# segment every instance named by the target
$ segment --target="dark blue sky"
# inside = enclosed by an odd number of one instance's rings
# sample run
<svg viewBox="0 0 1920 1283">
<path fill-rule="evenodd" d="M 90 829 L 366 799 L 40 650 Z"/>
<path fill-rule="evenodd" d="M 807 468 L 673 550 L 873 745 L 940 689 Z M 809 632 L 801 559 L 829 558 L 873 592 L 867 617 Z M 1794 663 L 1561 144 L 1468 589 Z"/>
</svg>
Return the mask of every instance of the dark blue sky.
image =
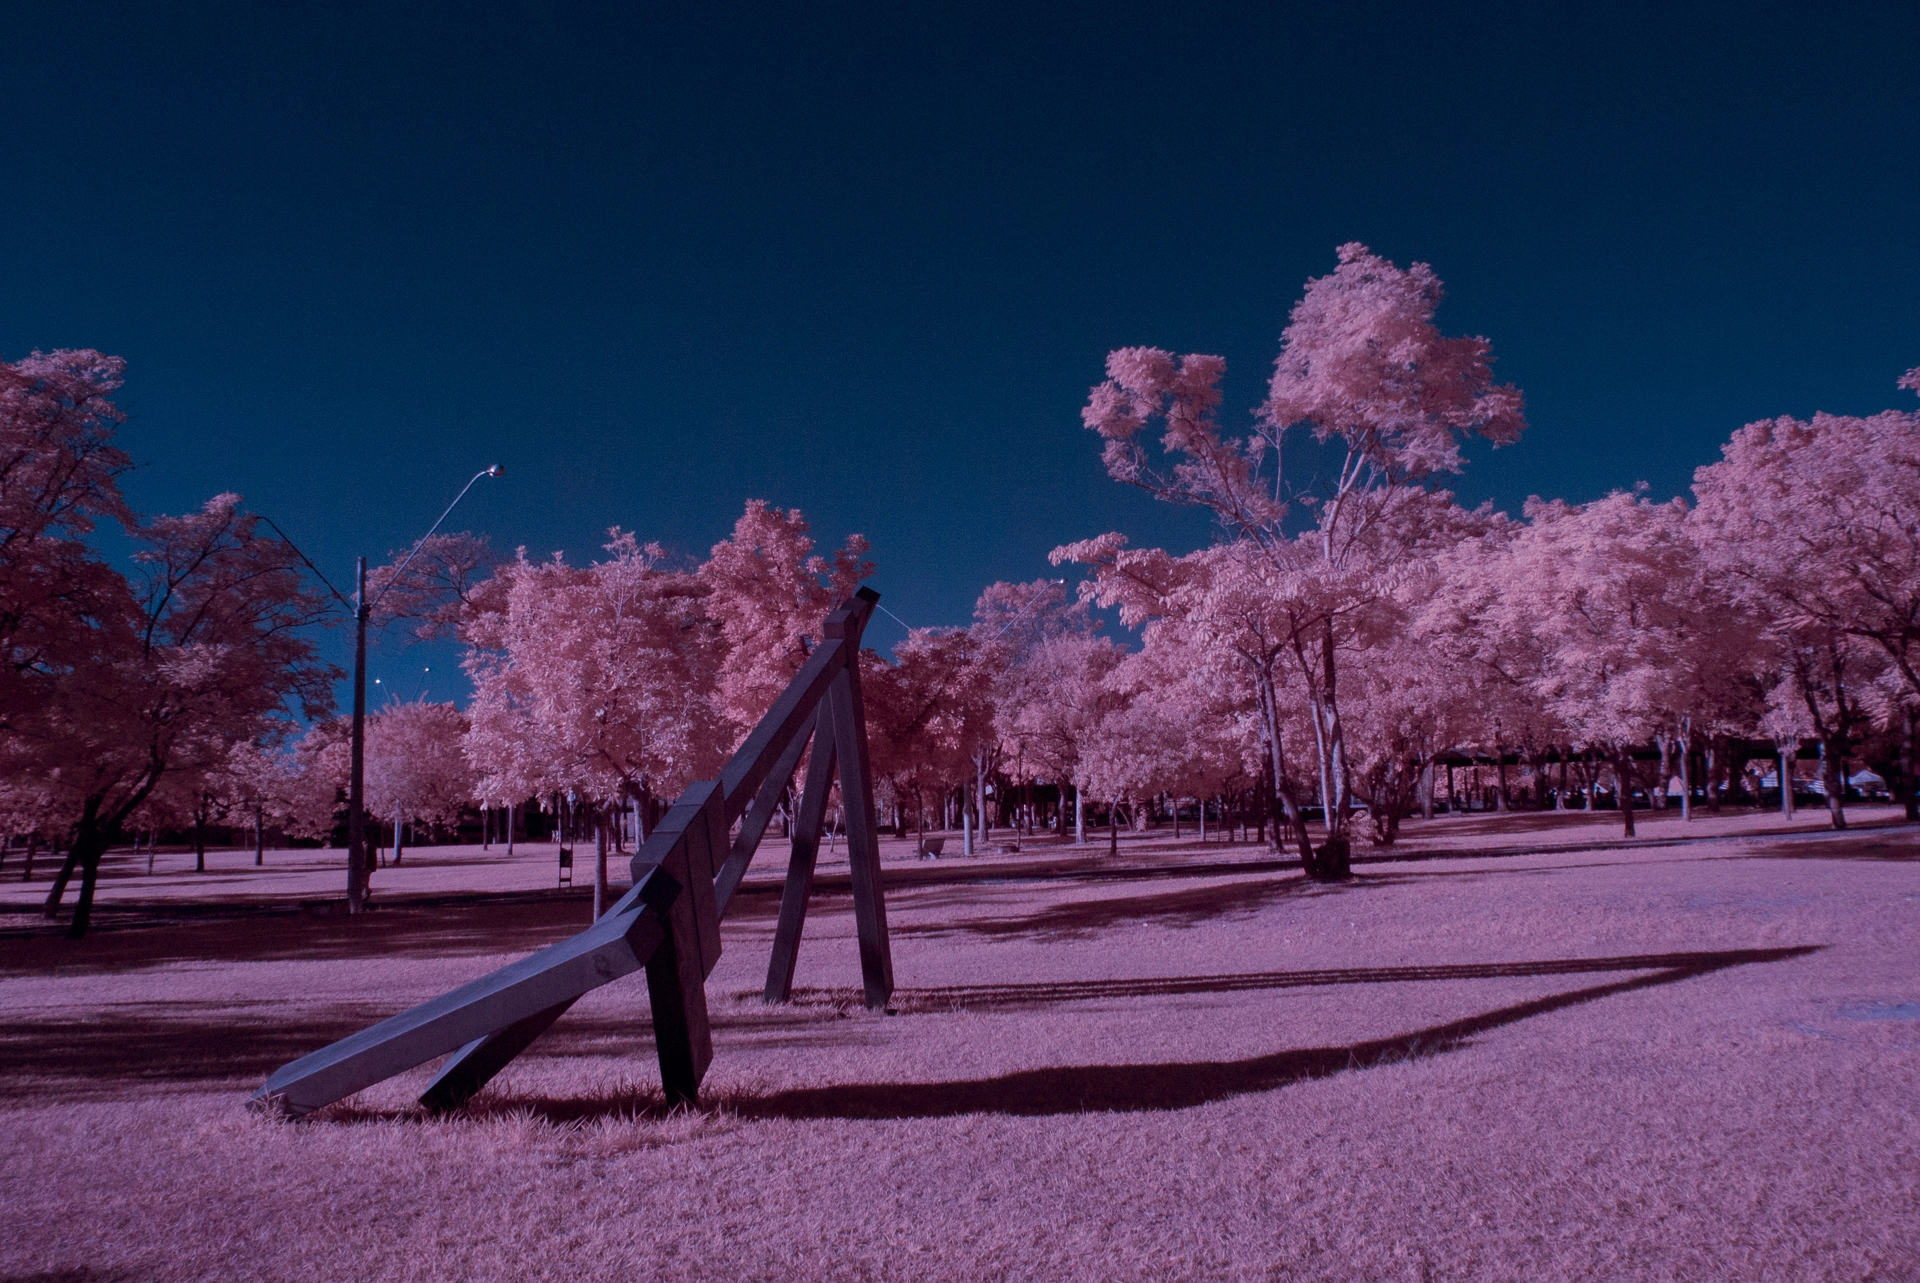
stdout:
<svg viewBox="0 0 1920 1283">
<path fill-rule="evenodd" d="M 1491 337 L 1502 375 L 1526 389 L 1532 430 L 1517 448 L 1476 456 L 1458 491 L 1514 507 L 1531 491 L 1583 500 L 1640 480 L 1673 494 L 1741 422 L 1776 413 L 1868 412 L 1906 401 L 1893 382 L 1920 353 L 1920 6 L 1385 6 L 1220 9 L 1035 6 L 524 6 L 0 6 L 0 108 L 9 129 L 0 198 L 0 356 L 86 345 L 126 356 L 136 505 L 175 511 L 232 488 L 288 529 L 344 586 L 354 557 L 409 544 L 474 470 L 498 459 L 509 476 L 477 487 L 451 525 L 585 561 L 614 522 L 692 553 L 723 536 L 748 496 L 805 509 L 825 543 L 857 529 L 873 540 L 887 606 L 913 623 L 961 622 L 984 582 L 1044 575 L 1051 546 L 1111 528 L 1184 549 L 1206 538 L 1202 524 L 1106 481 L 1077 413 L 1109 347 L 1140 342 L 1228 357 L 1230 425 L 1259 398 L 1289 306 L 1346 239 L 1434 267 L 1449 287 L 1442 328 Z"/>
</svg>

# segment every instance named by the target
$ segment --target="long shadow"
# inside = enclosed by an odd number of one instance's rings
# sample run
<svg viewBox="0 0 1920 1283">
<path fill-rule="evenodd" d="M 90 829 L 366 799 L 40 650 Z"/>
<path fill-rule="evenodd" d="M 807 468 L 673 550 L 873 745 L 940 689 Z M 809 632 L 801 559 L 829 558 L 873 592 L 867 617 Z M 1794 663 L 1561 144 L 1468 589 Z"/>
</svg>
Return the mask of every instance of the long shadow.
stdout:
<svg viewBox="0 0 1920 1283">
<path fill-rule="evenodd" d="M 51 925 L 35 914 L 0 935 L 0 974 L 74 974 L 123 972 L 187 961 L 235 962 L 475 955 L 530 952 L 586 928 L 591 921 L 590 890 L 579 895 L 551 892 L 393 902 L 361 916 L 336 913 L 330 901 L 309 905 L 139 905 L 98 914 L 86 940 L 70 941 L 64 937 L 65 921 Z"/>
<path fill-rule="evenodd" d="M 1830 831 L 1797 839 L 1772 841 L 1746 857 L 1759 859 L 1826 860 L 1863 860 L 1897 862 L 1920 862 L 1920 828 L 1910 827 L 1903 832 L 1867 831 L 1851 839 L 1848 834 Z"/>
<path fill-rule="evenodd" d="M 372 1006 L 342 1005 L 319 1015 L 275 1015 L 275 1003 L 260 1003 L 252 1010 L 232 1011 L 228 1019 L 177 1018 L 154 1008 L 200 1007 L 196 1004 L 144 1003 L 140 1014 L 57 1020 L 8 1020 L 0 1033 L 0 1078 L 29 1081 L 16 1087 L 12 1094 L 40 1099 L 118 1099 L 126 1096 L 129 1083 L 186 1085 L 235 1078 L 262 1078 L 284 1063 L 374 1023 L 391 1012 Z"/>
<path fill-rule="evenodd" d="M 895 991 L 894 1002 L 901 1010 L 1012 1009 L 1039 1007 L 1071 1002 L 1348 985 L 1531 977 L 1653 970 L 1676 970 L 1696 974 L 1751 962 L 1775 961 L 1813 952 L 1818 946 L 1779 949 L 1635 955 L 1522 962 L 1308 970 L 1054 982 L 1050 983 L 904 988 Z"/>
<path fill-rule="evenodd" d="M 1052 905 L 1030 914 L 997 918 L 964 918 L 942 923 L 906 923 L 892 928 L 896 935 L 938 937 L 968 934 L 1000 938 L 1024 936 L 1046 939 L 1084 937 L 1125 924 L 1146 923 L 1183 928 L 1224 917 L 1249 915 L 1279 901 L 1331 894 L 1350 894 L 1383 884 L 1385 880 L 1359 876 L 1344 884 L 1324 884 L 1299 877 L 1253 880 L 1142 895 L 1080 900 Z"/>
<path fill-rule="evenodd" d="M 927 1083 L 863 1083 L 801 1089 L 730 1099 L 726 1107 L 747 1118 L 893 1120 L 985 1113 L 1026 1116 L 1108 1112 L 1142 1112 L 1190 1108 L 1238 1095 L 1266 1091 L 1351 1069 L 1436 1056 L 1464 1047 L 1473 1037 L 1527 1019 L 1631 991 L 1667 985 L 1737 965 L 1784 960 L 1813 952 L 1816 946 L 1672 956 L 1688 960 L 1649 975 L 1571 991 L 1390 1037 L 1331 1047 L 1296 1049 L 1238 1061 L 1060 1067 L 1018 1072 L 995 1078 Z"/>
<path fill-rule="evenodd" d="M 291 1060 L 366 1028 L 392 1014 L 391 1008 L 374 1003 L 343 1003 L 289 1014 L 283 1004 L 271 1001 L 159 1001 L 58 1019 L 9 1019 L 0 1026 L 0 1081 L 38 1099 L 123 1099 L 131 1083 L 185 1087 L 237 1079 L 260 1080 Z M 801 1012 L 757 1003 L 713 1011 L 713 1029 L 758 1049 L 844 1044 L 854 1037 L 831 1009 Z M 569 1016 L 539 1040 L 539 1054 L 552 1060 L 626 1054 L 650 1063 L 654 1046 L 642 988 L 630 1013 Z"/>
<path fill-rule="evenodd" d="M 1787 960 L 1817 952 L 1822 946 L 1430 967 L 1382 968 L 1026 986 L 986 986 L 902 992 L 998 995 L 1020 990 L 1016 1005 L 1099 997 L 1146 996 L 1314 985 L 1561 975 L 1627 970 L 1656 972 L 1517 1004 L 1403 1034 L 1339 1046 L 1295 1049 L 1239 1061 L 1061 1067 L 1018 1072 L 996 1078 L 926 1083 L 864 1083 L 728 1096 L 716 1102 L 722 1110 L 744 1118 L 887 1120 L 939 1117 L 982 1112 L 1021 1116 L 1182 1109 L 1348 1070 L 1432 1057 L 1464 1047 L 1473 1037 L 1526 1019 L 1626 992 L 1666 985 L 1736 966 Z M 607 1095 L 569 1098 L 491 1091 L 476 1098 L 468 1112 L 476 1118 L 527 1112 L 555 1123 L 665 1116 L 670 1112 L 657 1090 L 626 1087 Z M 421 1121 L 427 1116 L 419 1110 L 371 1110 L 343 1105 L 312 1115 L 305 1125 L 353 1125 L 368 1122 Z M 818 1047 L 821 1040 L 795 1038 L 790 1045 Z"/>
<path fill-rule="evenodd" d="M 979 885 L 1025 885 L 1039 883 L 1095 883 L 1181 879 L 1292 871 L 1300 869 L 1299 859 L 1253 858 L 1234 860 L 1128 862 L 1126 853 L 1117 864 L 1103 854 L 1037 862 L 968 864 L 957 866 L 932 862 L 886 865 L 883 878 L 889 893 L 929 887 Z M 735 895 L 778 898 L 782 883 L 760 877 L 742 884 Z M 850 875 L 843 873 L 816 876 L 815 893 L 851 894 Z"/>
<path fill-rule="evenodd" d="M 1577 831 L 1587 829 L 1620 829 L 1622 822 L 1618 812 L 1550 811 L 1515 811 L 1503 813 L 1477 812 L 1437 816 L 1432 822 L 1415 818 L 1403 822 L 1399 835 L 1401 840 L 1412 842 L 1425 838 L 1439 839 L 1463 835 L 1472 836 L 1517 832 Z"/>
</svg>

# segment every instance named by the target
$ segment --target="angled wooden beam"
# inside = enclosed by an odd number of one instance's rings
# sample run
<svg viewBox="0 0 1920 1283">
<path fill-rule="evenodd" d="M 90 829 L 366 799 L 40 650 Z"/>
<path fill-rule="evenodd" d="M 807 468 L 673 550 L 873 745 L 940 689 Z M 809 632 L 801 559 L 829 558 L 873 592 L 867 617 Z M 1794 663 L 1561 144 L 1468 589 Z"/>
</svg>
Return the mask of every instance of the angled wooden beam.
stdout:
<svg viewBox="0 0 1920 1283">
<path fill-rule="evenodd" d="M 889 936 L 884 900 L 876 818 L 858 669 L 851 664 L 831 686 L 828 700 L 837 752 L 842 801 L 845 815 L 853 897 L 866 1006 L 872 1010 L 884 1010 L 894 989 Z"/>
<path fill-rule="evenodd" d="M 608 914 L 587 930 L 284 1066 L 253 1096 L 252 1104 L 294 1116 L 304 1114 L 561 1004 L 645 965 L 667 933 L 655 908 L 636 904 L 627 911 Z M 651 889 L 656 899 L 672 900 L 677 894 L 662 874 Z"/>
<path fill-rule="evenodd" d="M 469 1043 L 450 1057 L 419 1098 L 420 1103 L 434 1113 L 443 1113 L 460 1107 L 575 1004 L 577 998 L 570 998 Z"/>
<path fill-rule="evenodd" d="M 714 895 L 714 876 L 727 851 L 727 829 L 719 783 L 715 779 L 690 783 L 662 819 L 655 833 L 630 862 L 630 876 L 637 887 L 655 867 L 662 867 L 690 892 L 683 902 L 675 901 L 672 907 L 676 923 L 683 922 L 690 955 L 699 964 L 702 981 L 711 972 L 721 953 L 717 908 Z"/>
<path fill-rule="evenodd" d="M 863 586 L 830 613 L 823 629 L 825 636 L 800 672 L 725 766 L 720 776 L 726 799 L 726 818 L 729 826 L 738 818 L 792 739 L 804 732 L 810 711 L 817 706 L 832 678 L 847 664 L 857 664 L 861 635 L 879 600 L 878 592 Z"/>
<path fill-rule="evenodd" d="M 819 844 L 835 769 L 836 745 L 829 708 L 823 706 L 819 711 L 808 770 L 792 838 L 791 851 L 763 997 L 766 1002 L 789 1002 L 797 955 L 813 883 Z"/>
<path fill-rule="evenodd" d="M 690 785 L 660 824 L 661 831 L 680 830 L 679 839 L 660 854 L 651 842 L 634 859 L 635 883 L 640 886 L 654 877 L 640 862 L 649 854 L 663 860 L 662 868 L 687 889 L 658 907 L 670 928 L 646 964 L 656 1050 L 668 1103 L 693 1103 L 712 1057 L 711 1032 L 704 985 L 720 954 L 719 922 L 714 897 L 714 866 L 725 847 L 726 827 L 719 781 L 707 780 Z"/>
<path fill-rule="evenodd" d="M 789 785 L 800 758 L 813 734 L 816 710 L 809 710 L 806 726 L 789 744 L 756 793 L 752 805 L 744 814 L 726 860 L 715 878 L 715 896 L 717 912 L 724 919 L 733 894 L 752 861 L 781 796 Z"/>
<path fill-rule="evenodd" d="M 724 767 L 719 777 L 725 794 L 728 824 L 738 819 L 792 740 L 803 735 L 830 681 L 846 664 L 846 646 L 839 640 L 825 640 L 813 652 L 802 669 Z"/>
</svg>

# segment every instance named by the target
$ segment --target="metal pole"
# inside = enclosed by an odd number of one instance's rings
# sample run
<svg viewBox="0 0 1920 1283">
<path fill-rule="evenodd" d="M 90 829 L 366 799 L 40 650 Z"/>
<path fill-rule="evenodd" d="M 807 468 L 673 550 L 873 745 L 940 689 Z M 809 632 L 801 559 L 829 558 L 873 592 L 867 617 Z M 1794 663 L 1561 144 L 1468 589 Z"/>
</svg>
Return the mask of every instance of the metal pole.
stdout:
<svg viewBox="0 0 1920 1283">
<path fill-rule="evenodd" d="M 357 589 L 355 601 L 356 641 L 350 763 L 348 836 L 349 855 L 348 896 L 349 913 L 358 913 L 365 909 L 370 865 L 365 833 L 364 784 L 367 629 L 372 605 L 367 596 L 366 561 L 363 555 L 357 562 Z M 475 474 L 420 540 L 383 587 L 381 597 L 396 582 L 458 503 L 481 477 L 500 477 L 505 470 L 497 463 Z M 396 852 L 398 848 L 398 831 L 396 826 Z"/>
<path fill-rule="evenodd" d="M 350 758 L 348 837 L 349 862 L 348 881 L 348 912 L 357 914 L 365 908 L 368 879 L 364 809 L 366 670 L 367 631 L 370 609 L 366 593 L 366 558 L 358 558 L 356 604 L 356 640 Z"/>
</svg>

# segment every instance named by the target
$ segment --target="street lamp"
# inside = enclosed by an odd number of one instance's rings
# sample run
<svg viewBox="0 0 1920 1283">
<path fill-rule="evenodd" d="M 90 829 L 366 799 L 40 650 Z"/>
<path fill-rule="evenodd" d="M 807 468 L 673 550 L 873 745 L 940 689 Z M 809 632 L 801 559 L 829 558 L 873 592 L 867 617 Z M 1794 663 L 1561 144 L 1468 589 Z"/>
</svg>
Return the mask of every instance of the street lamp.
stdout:
<svg viewBox="0 0 1920 1283">
<path fill-rule="evenodd" d="M 349 847 L 348 912 L 358 914 L 365 908 L 370 867 L 365 832 L 364 795 L 366 672 L 367 627 L 371 612 L 474 484 L 483 477 L 501 477 L 505 470 L 497 463 L 475 474 L 412 550 L 372 601 L 367 600 L 366 557 L 358 558 L 355 604 L 356 642 L 350 760 L 348 839 Z"/>
</svg>

